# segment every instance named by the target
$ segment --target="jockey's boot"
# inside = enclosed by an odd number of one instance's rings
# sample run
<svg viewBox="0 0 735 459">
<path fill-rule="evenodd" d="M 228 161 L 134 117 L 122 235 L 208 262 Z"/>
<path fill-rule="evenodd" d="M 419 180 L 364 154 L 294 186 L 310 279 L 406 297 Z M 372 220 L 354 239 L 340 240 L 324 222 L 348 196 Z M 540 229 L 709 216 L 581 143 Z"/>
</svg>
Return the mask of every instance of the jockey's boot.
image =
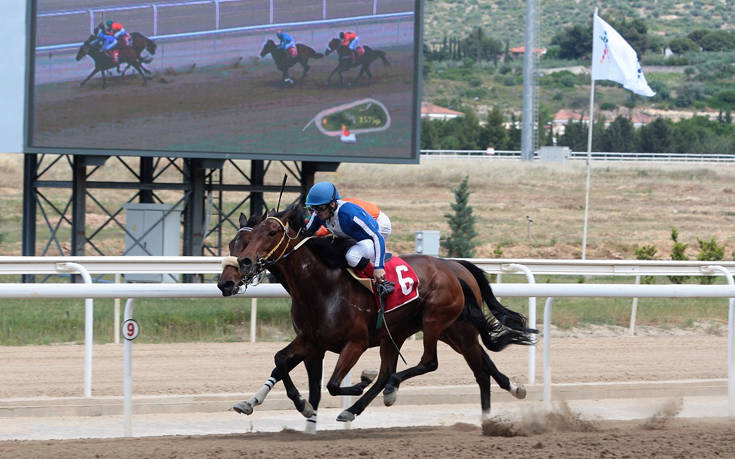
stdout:
<svg viewBox="0 0 735 459">
<path fill-rule="evenodd" d="M 119 50 L 113 50 L 112 53 L 112 58 L 113 62 L 115 65 L 119 65 Z"/>
<path fill-rule="evenodd" d="M 355 271 L 359 276 L 367 278 L 373 278 L 374 267 L 373 263 L 368 259 L 363 256 L 355 267 Z"/>
</svg>

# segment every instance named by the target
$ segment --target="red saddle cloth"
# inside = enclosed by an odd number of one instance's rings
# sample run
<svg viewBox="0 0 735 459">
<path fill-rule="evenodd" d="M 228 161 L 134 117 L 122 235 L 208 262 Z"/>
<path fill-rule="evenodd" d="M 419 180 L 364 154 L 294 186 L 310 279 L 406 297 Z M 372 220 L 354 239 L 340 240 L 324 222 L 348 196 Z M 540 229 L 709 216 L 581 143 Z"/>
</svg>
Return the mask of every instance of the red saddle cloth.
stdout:
<svg viewBox="0 0 735 459">
<path fill-rule="evenodd" d="M 357 52 L 358 56 L 363 56 L 365 51 L 363 47 L 362 46 L 358 46 L 357 48 Z"/>
<path fill-rule="evenodd" d="M 419 297 L 418 292 L 419 281 L 416 274 L 409 264 L 399 257 L 393 256 L 386 262 L 384 267 L 386 280 L 394 283 L 394 292 L 389 295 L 385 300 L 385 311 L 389 312 Z M 376 293 L 376 300 L 379 306 L 379 300 Z"/>
<path fill-rule="evenodd" d="M 288 52 L 290 56 L 290 57 L 295 58 L 297 57 L 298 51 L 296 46 L 291 46 L 293 47 L 288 48 Z"/>
</svg>

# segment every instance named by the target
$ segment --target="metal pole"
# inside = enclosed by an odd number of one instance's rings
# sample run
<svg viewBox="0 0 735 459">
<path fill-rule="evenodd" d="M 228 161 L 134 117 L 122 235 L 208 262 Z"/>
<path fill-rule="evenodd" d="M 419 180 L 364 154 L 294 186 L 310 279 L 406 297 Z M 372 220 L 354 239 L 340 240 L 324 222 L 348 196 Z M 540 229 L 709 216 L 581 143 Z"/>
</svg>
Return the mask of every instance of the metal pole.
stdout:
<svg viewBox="0 0 735 459">
<path fill-rule="evenodd" d="M 582 259 L 585 260 L 586 256 L 587 234 L 588 222 L 589 197 L 590 189 L 591 161 L 591 153 L 593 129 L 593 122 L 595 81 L 592 77 L 592 72 L 590 72 L 591 83 L 590 88 L 589 122 L 588 131 L 587 156 L 586 185 L 583 231 L 582 254 Z M 597 16 L 598 9 L 595 7 L 594 16 Z"/>
<path fill-rule="evenodd" d="M 115 297 L 114 302 L 114 344 L 120 344 L 120 299 Z M 121 279 L 121 273 L 115 273 L 115 283 L 120 283 Z"/>
<path fill-rule="evenodd" d="M 124 380 L 123 393 L 124 397 L 123 401 L 124 421 L 124 437 L 132 437 L 132 413 L 133 409 L 132 396 L 132 340 L 126 339 L 124 343 L 124 354 L 123 358 Z M 129 298 L 126 302 L 124 314 L 124 320 L 126 321 L 133 318 L 134 306 L 134 298 Z"/>
<path fill-rule="evenodd" d="M 84 397 L 91 397 L 92 377 L 92 363 L 93 341 L 94 311 L 94 302 L 92 298 L 85 298 L 85 347 L 84 370 Z M 92 279 L 87 269 L 82 265 L 75 263 L 59 263 L 56 267 L 57 271 L 62 272 L 78 272 L 82 277 L 85 284 L 92 284 Z"/>
<path fill-rule="evenodd" d="M 631 336 L 635 335 L 635 329 L 637 312 L 637 308 L 638 298 L 634 296 L 632 304 L 630 320 L 629 329 L 629 333 Z M 635 276 L 635 285 L 640 285 L 640 275 Z"/>
<path fill-rule="evenodd" d="M 544 343 L 543 356 L 543 397 L 544 407 L 547 411 L 551 411 L 552 407 L 551 394 L 551 380 L 550 357 L 550 320 L 553 302 L 554 297 L 548 297 L 545 304 L 544 311 L 543 339 Z"/>
<path fill-rule="evenodd" d="M 522 160 L 527 161 L 532 161 L 534 153 L 533 148 L 534 144 L 533 140 L 534 126 L 535 120 L 533 118 L 534 109 L 533 105 L 534 95 L 534 63 L 535 35 L 534 21 L 535 13 L 534 9 L 535 5 L 535 0 L 526 0 L 526 20 L 523 83 L 522 129 L 521 156 Z"/>
<path fill-rule="evenodd" d="M 255 344 L 256 340 L 256 331 L 257 309 L 257 298 L 252 298 L 251 301 L 250 329 L 250 342 Z"/>
<path fill-rule="evenodd" d="M 528 347 L 528 384 L 535 384 L 535 370 L 536 344 Z M 520 264 L 511 264 L 500 268 L 508 272 L 519 271 L 523 272 L 526 276 L 529 284 L 535 284 L 535 276 L 528 267 Z M 529 297 L 528 308 L 528 324 L 529 328 L 536 328 L 536 297 Z"/>
</svg>

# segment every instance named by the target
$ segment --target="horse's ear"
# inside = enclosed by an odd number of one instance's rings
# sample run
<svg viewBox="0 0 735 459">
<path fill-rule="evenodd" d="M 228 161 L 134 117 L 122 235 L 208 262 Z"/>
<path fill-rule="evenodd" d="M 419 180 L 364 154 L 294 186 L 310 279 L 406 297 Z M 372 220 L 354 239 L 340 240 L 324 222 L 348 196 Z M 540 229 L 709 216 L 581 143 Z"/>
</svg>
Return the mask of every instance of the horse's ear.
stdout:
<svg viewBox="0 0 735 459">
<path fill-rule="evenodd" d="M 240 228 L 242 228 L 248 226 L 248 220 L 244 213 L 240 213 L 239 220 L 239 224 Z"/>
</svg>

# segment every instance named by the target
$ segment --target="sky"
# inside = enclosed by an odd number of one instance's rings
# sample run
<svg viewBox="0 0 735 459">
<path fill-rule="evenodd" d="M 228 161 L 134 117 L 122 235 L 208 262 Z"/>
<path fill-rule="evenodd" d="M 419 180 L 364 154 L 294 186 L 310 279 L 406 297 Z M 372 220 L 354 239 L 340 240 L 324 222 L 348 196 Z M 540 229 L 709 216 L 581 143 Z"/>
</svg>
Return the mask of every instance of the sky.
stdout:
<svg viewBox="0 0 735 459">
<path fill-rule="evenodd" d="M 23 122 L 25 82 L 26 2 L 25 0 L 10 0 L 3 3 L 3 14 L 0 14 L 0 27 L 9 46 L 5 48 L 8 53 L 5 58 L 8 65 L 3 65 L 0 74 L 0 134 L 0 153 L 21 153 L 23 148 Z"/>
</svg>

